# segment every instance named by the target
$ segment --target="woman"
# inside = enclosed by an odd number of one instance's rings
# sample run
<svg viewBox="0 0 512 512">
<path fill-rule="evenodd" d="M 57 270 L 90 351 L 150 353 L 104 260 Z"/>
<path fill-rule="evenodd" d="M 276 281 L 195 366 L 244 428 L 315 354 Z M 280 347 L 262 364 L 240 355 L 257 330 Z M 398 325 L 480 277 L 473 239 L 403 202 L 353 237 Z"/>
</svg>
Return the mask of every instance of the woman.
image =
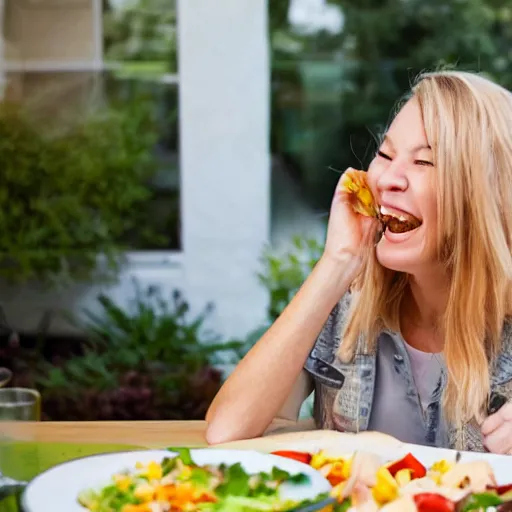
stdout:
<svg viewBox="0 0 512 512">
<path fill-rule="evenodd" d="M 315 389 L 315 417 L 318 427 L 347 431 L 374 430 L 390 434 L 404 441 L 460 449 L 512 453 L 512 405 L 506 404 L 494 414 L 487 415 L 490 393 L 498 393 L 512 399 L 512 323 L 509 319 L 512 306 L 512 94 L 481 76 L 457 72 L 440 72 L 422 75 L 393 120 L 368 170 L 367 181 L 383 213 L 417 219 L 421 226 L 404 233 L 385 232 L 378 242 L 379 221 L 354 212 L 349 195 L 338 188 L 333 200 L 323 256 L 290 304 L 229 377 L 207 413 L 209 443 L 260 436 L 276 416 L 296 420 L 303 400 Z"/>
</svg>

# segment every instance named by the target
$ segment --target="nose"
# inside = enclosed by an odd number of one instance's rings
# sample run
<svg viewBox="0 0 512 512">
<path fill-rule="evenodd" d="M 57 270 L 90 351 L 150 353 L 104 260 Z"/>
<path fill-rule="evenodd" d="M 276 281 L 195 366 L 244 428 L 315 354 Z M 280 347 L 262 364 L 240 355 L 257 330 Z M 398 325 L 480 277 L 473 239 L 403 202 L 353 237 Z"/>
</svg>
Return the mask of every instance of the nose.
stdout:
<svg viewBox="0 0 512 512">
<path fill-rule="evenodd" d="M 401 162 L 397 159 L 395 159 L 383 170 L 379 174 L 377 181 L 377 187 L 381 192 L 385 191 L 402 192 L 406 190 L 408 186 L 408 182 L 406 170 L 407 165 L 405 162 Z"/>
</svg>

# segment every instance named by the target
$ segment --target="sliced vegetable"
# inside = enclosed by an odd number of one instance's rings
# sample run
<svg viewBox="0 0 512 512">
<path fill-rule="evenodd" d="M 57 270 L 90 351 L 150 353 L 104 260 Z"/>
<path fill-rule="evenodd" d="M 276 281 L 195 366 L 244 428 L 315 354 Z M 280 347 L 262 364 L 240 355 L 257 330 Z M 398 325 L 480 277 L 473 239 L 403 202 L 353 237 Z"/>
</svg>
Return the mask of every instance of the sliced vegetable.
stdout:
<svg viewBox="0 0 512 512">
<path fill-rule="evenodd" d="M 312 459 L 312 455 L 306 452 L 292 451 L 275 451 L 271 454 L 275 455 L 295 460 L 309 465 Z"/>
<path fill-rule="evenodd" d="M 389 471 L 393 477 L 401 470 L 408 469 L 412 471 L 411 479 L 423 478 L 426 475 L 427 471 L 424 465 L 409 452 L 406 456 L 388 466 Z"/>
<path fill-rule="evenodd" d="M 373 496 L 376 502 L 380 504 L 385 504 L 395 499 L 398 495 L 398 484 L 387 468 L 383 466 L 378 470 L 376 478 L 376 483 L 373 489 Z"/>
<path fill-rule="evenodd" d="M 395 475 L 395 479 L 397 483 L 400 487 L 404 487 L 406 485 L 411 482 L 412 478 L 413 471 L 410 469 L 400 469 Z"/>
<path fill-rule="evenodd" d="M 503 503 L 503 500 L 496 494 L 492 492 L 487 492 L 489 493 L 472 494 L 467 497 L 459 504 L 457 508 L 457 512 L 466 512 L 483 510 L 487 510 L 488 507 L 495 507 Z"/>
<path fill-rule="evenodd" d="M 344 461 L 333 462 L 327 477 L 328 481 L 330 482 L 333 487 L 344 481 L 348 478 L 345 468 L 346 465 Z"/>
<path fill-rule="evenodd" d="M 175 447 L 171 447 L 166 450 L 177 453 L 179 458 L 184 465 L 190 465 L 193 463 L 191 455 L 190 450 L 189 448 Z"/>
<path fill-rule="evenodd" d="M 495 486 L 497 487 L 492 487 L 488 490 L 492 490 L 494 491 L 499 495 L 501 496 L 512 491 L 512 484 L 507 484 L 509 485 Z"/>
<path fill-rule="evenodd" d="M 413 497 L 418 510 L 418 512 L 455 512 L 455 503 L 452 501 L 439 494 L 433 493 L 422 493 L 416 495 Z"/>
</svg>

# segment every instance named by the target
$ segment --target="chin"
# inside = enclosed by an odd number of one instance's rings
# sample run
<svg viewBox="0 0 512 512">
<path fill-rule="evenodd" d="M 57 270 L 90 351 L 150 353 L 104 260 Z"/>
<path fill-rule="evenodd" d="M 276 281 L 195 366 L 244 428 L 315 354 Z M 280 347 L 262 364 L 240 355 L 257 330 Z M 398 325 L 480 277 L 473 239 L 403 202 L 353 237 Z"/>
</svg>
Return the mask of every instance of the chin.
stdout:
<svg viewBox="0 0 512 512">
<path fill-rule="evenodd" d="M 395 244 L 391 243 L 383 237 L 376 248 L 376 258 L 380 265 L 390 270 L 398 272 L 413 274 L 420 267 L 426 263 L 423 248 L 416 245 L 408 244 Z"/>
</svg>

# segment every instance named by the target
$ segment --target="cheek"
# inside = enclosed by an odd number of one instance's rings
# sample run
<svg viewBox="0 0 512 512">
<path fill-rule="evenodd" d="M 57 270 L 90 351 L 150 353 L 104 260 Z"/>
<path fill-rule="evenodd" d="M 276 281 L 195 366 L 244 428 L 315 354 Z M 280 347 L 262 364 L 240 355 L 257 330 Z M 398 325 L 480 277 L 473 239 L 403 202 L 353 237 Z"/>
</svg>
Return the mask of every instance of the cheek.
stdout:
<svg viewBox="0 0 512 512">
<path fill-rule="evenodd" d="M 423 219 L 424 227 L 421 238 L 417 240 L 418 244 L 418 249 L 421 249 L 424 258 L 428 260 L 436 259 L 438 244 L 438 223 L 437 202 L 438 202 L 436 189 L 430 183 L 426 182 L 422 187 L 415 190 L 422 191 L 417 194 L 417 199 Z"/>
<path fill-rule="evenodd" d="M 436 189 L 430 184 L 425 184 L 420 197 L 421 205 L 421 209 L 423 213 L 424 219 L 428 221 L 429 225 L 429 229 L 436 229 L 437 221 L 437 204 L 438 202 Z"/>
<path fill-rule="evenodd" d="M 375 194 L 377 191 L 377 185 L 378 177 L 382 171 L 382 167 L 375 158 L 370 164 L 367 171 L 367 180 L 371 190 Z"/>
</svg>

